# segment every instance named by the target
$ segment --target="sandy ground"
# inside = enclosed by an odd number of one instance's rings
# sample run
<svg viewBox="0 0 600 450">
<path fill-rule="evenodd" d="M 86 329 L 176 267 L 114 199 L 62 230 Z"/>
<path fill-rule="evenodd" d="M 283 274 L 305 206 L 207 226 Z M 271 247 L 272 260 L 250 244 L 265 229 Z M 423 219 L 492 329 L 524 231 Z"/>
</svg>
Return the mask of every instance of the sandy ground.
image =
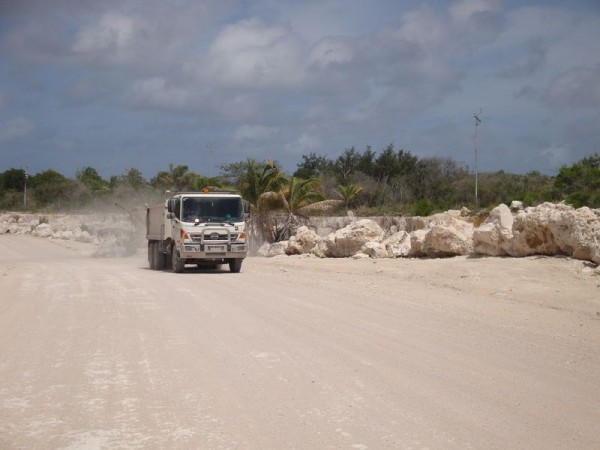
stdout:
<svg viewBox="0 0 600 450">
<path fill-rule="evenodd" d="M 497 449 L 600 448 L 600 276 L 585 262 L 561 258 L 456 258 L 441 260 L 382 260 L 320 259 L 305 257 L 247 258 L 240 274 L 191 270 L 181 275 L 148 270 L 144 252 L 122 259 L 89 258 L 90 247 L 4 234 L 0 238 L 0 449 L 346 449 Z"/>
</svg>

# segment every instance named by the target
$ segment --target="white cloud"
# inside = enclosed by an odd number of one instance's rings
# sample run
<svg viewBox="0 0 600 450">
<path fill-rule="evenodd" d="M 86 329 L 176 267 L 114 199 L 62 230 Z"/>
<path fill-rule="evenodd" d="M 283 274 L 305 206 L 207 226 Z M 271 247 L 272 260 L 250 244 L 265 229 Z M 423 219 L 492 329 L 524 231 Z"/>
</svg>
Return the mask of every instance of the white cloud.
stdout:
<svg viewBox="0 0 600 450">
<path fill-rule="evenodd" d="M 234 137 L 237 141 L 250 140 L 256 140 L 265 139 L 270 137 L 277 133 L 277 128 L 258 125 L 250 125 L 244 124 L 237 128 L 234 133 Z"/>
<path fill-rule="evenodd" d="M 534 40 L 529 43 L 525 56 L 508 68 L 501 70 L 499 74 L 501 77 L 512 78 L 526 77 L 534 74 L 540 70 L 545 65 L 547 58 L 547 50 L 546 45 L 542 44 L 539 40 Z"/>
<path fill-rule="evenodd" d="M 1 124 L 0 125 L 0 143 L 3 143 L 13 141 L 23 137 L 31 133 L 34 129 L 34 123 L 30 119 L 23 117 L 17 117 Z"/>
<path fill-rule="evenodd" d="M 543 149 L 540 153 L 548 162 L 548 166 L 556 170 L 571 160 L 570 150 L 564 145 L 560 144 L 553 144 L 549 147 Z"/>
<path fill-rule="evenodd" d="M 133 19 L 118 12 L 108 12 L 101 17 L 97 22 L 84 27 L 77 33 L 75 42 L 72 49 L 76 52 L 80 52 L 117 51 L 127 46 L 133 39 L 136 32 L 137 25 Z"/>
<path fill-rule="evenodd" d="M 402 15 L 402 22 L 401 26 L 397 31 L 398 37 L 407 41 L 423 45 L 437 45 L 442 44 L 449 31 L 449 25 L 439 13 L 428 7 L 422 7 L 416 10 L 407 12 Z"/>
<path fill-rule="evenodd" d="M 459 23 L 465 22 L 471 19 L 475 16 L 479 14 L 492 13 L 496 12 L 500 9 L 499 6 L 498 1 L 492 0 L 461 0 L 452 4 L 450 8 L 450 14 L 453 20 Z"/>
<path fill-rule="evenodd" d="M 552 79 L 544 94 L 544 101 L 553 108 L 560 109 L 600 108 L 600 65 L 594 68 L 584 67 L 578 67 L 559 74 Z"/>
<path fill-rule="evenodd" d="M 293 141 L 285 145 L 285 151 L 291 154 L 298 155 L 305 154 L 316 150 L 320 148 L 322 144 L 321 140 L 316 136 L 307 133 L 303 133 Z"/>
<path fill-rule="evenodd" d="M 248 88 L 288 88 L 300 85 L 304 79 L 303 55 L 302 42 L 290 29 L 280 25 L 271 26 L 258 19 L 249 19 L 225 27 L 219 34 L 209 49 L 206 60 L 202 62 L 199 71 L 204 73 L 204 65 L 214 81 L 220 85 Z"/>
<path fill-rule="evenodd" d="M 131 102 L 137 106 L 145 106 L 172 109 L 184 109 L 190 105 L 191 97 L 188 91 L 182 88 L 170 86 L 167 85 L 167 81 L 161 77 L 148 78 L 150 79 L 136 80 L 130 93 Z"/>
<path fill-rule="evenodd" d="M 310 51 L 308 58 L 308 63 L 311 65 L 315 65 L 320 68 L 324 68 L 332 64 L 340 64 L 347 63 L 353 60 L 355 56 L 355 51 L 350 40 L 342 38 L 326 38 L 315 44 L 315 45 Z"/>
</svg>

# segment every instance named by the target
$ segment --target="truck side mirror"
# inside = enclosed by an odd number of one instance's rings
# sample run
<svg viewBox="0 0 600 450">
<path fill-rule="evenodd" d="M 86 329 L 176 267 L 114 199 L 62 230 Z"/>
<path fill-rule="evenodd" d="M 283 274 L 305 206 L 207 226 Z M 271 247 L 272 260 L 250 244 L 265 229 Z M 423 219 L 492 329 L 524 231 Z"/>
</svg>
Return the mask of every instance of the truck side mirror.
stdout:
<svg viewBox="0 0 600 450">
<path fill-rule="evenodd" d="M 174 207 L 174 199 L 169 199 L 167 202 L 167 209 L 169 213 L 173 213 Z"/>
<path fill-rule="evenodd" d="M 251 206 L 249 201 L 245 200 L 243 200 L 244 213 L 249 214 L 250 212 L 250 206 Z"/>
</svg>

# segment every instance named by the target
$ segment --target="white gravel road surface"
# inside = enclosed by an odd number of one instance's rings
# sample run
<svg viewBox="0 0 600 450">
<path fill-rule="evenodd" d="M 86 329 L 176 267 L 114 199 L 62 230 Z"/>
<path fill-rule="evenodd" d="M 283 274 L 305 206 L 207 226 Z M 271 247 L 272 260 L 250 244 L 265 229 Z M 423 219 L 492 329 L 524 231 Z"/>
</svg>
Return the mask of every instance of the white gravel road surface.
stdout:
<svg viewBox="0 0 600 450">
<path fill-rule="evenodd" d="M 600 449 L 600 276 L 585 262 L 561 258 L 456 258 L 440 260 L 364 260 L 287 257 L 246 259 L 240 274 L 192 270 L 183 274 L 149 271 L 143 250 L 132 258 L 91 259 L 82 248 L 26 236 L 1 235 L 0 240 L 0 449 L 23 449 L 494 449 Z"/>
</svg>

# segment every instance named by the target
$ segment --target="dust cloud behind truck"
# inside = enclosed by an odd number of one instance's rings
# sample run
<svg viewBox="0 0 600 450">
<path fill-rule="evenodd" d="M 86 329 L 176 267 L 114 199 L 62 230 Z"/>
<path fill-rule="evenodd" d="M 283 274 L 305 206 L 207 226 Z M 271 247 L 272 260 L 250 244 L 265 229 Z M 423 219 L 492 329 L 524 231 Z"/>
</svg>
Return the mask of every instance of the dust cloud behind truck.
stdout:
<svg viewBox="0 0 600 450">
<path fill-rule="evenodd" d="M 146 238 L 148 242 L 148 259 L 151 270 L 161 270 L 169 267 L 176 273 L 183 272 L 187 265 L 216 269 L 220 269 L 222 264 L 228 264 L 231 272 L 240 272 L 243 260 L 247 255 L 248 250 L 246 228 L 249 209 L 249 204 L 237 194 L 228 192 L 203 190 L 202 192 L 167 192 L 163 203 L 146 207 Z"/>
</svg>

